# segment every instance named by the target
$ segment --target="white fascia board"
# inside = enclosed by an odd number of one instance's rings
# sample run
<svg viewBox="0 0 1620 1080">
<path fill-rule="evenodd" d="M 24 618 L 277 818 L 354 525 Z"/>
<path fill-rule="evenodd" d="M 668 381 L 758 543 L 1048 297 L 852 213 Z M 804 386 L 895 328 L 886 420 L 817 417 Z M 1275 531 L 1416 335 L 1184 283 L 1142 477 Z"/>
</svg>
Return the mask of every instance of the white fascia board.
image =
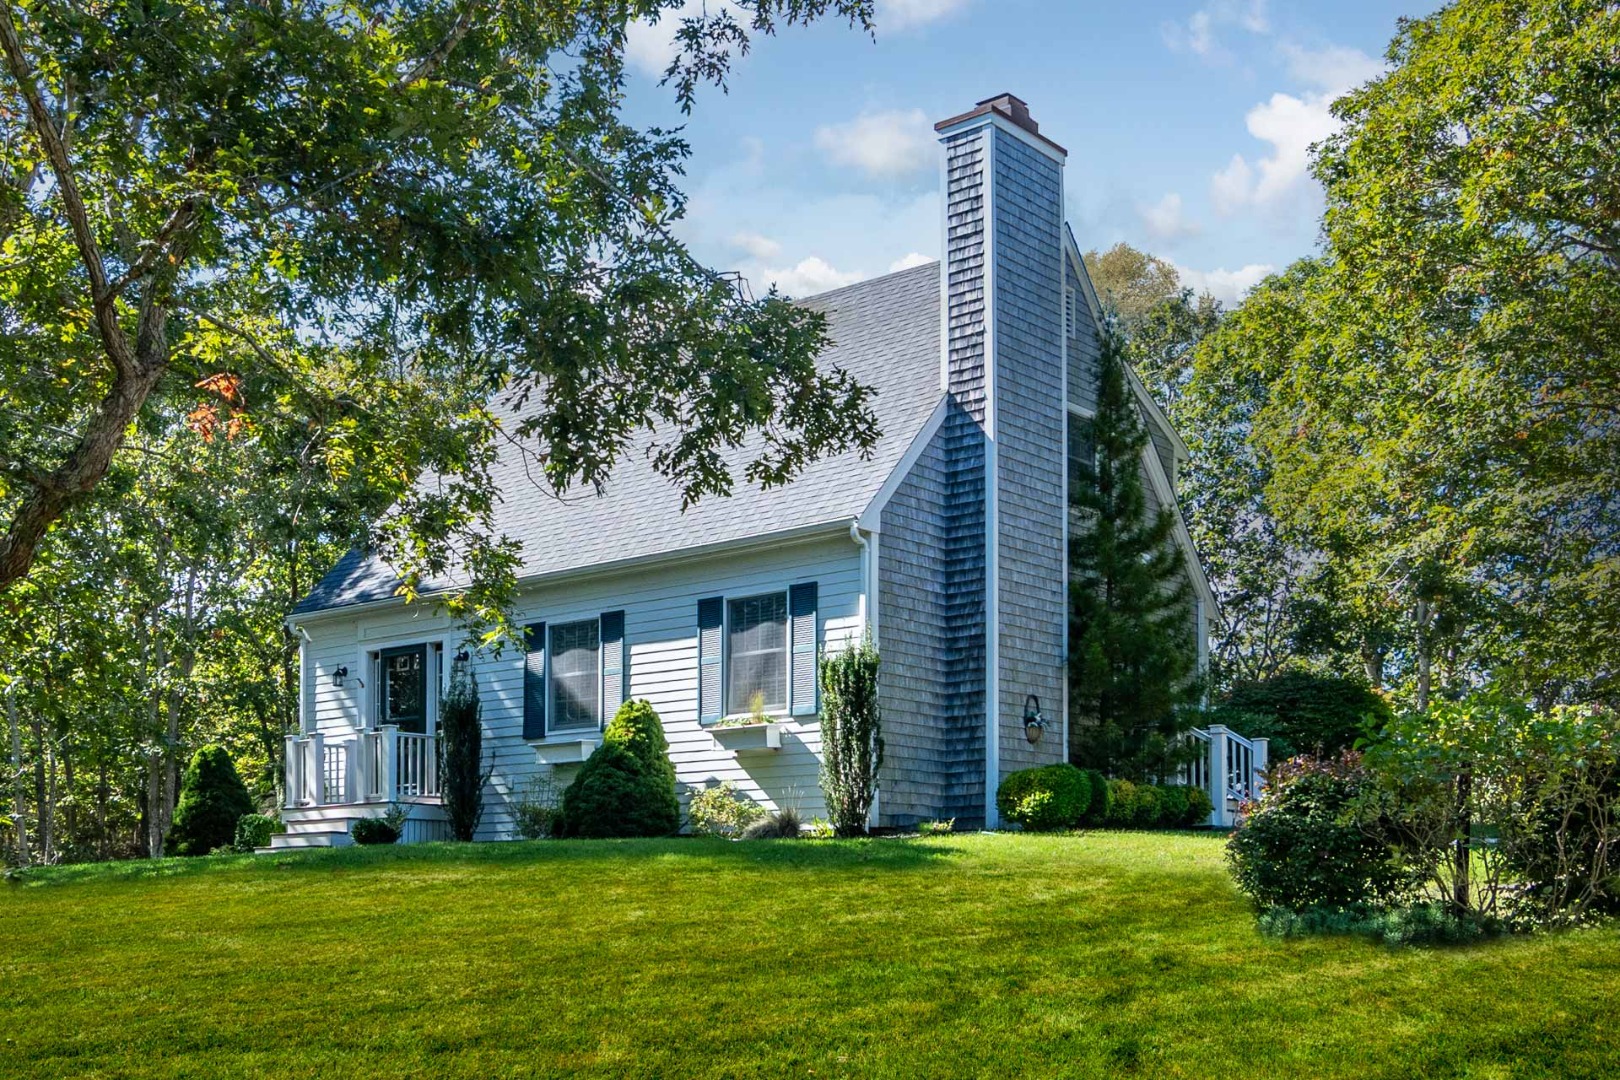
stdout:
<svg viewBox="0 0 1620 1080">
<path fill-rule="evenodd" d="M 1205 603 L 1208 613 L 1212 616 L 1218 613 L 1218 605 L 1188 530 L 1177 499 L 1156 451 L 1150 443 L 1142 450 L 1142 460 L 1152 485 L 1162 504 L 1172 509 L 1174 517 L 1173 532 L 1184 553 L 1194 586 Z"/>
<path fill-rule="evenodd" d="M 521 577 L 514 583 L 517 592 L 562 581 L 607 575 L 784 544 L 847 534 L 855 519 L 847 516 L 828 521 L 706 544 Z M 384 599 L 287 616 L 288 625 L 342 617 L 349 618 L 383 609 L 405 605 L 404 599 L 396 595 Z M 449 589 L 421 593 L 419 603 L 434 602 L 448 594 Z"/>
<path fill-rule="evenodd" d="M 948 127 L 936 129 L 937 137 L 942 140 L 982 127 L 994 127 L 1047 156 L 1061 165 L 1066 161 L 1067 152 L 1042 138 L 1029 132 L 994 110 L 990 110 L 967 118 Z"/>
<path fill-rule="evenodd" d="M 941 427 L 949 411 L 950 399 L 948 395 L 943 395 L 908 446 L 905 452 L 886 478 L 883 485 L 858 516 L 858 528 L 868 532 L 879 532 L 881 528 L 881 516 L 889 501 L 908 476 Z"/>
</svg>

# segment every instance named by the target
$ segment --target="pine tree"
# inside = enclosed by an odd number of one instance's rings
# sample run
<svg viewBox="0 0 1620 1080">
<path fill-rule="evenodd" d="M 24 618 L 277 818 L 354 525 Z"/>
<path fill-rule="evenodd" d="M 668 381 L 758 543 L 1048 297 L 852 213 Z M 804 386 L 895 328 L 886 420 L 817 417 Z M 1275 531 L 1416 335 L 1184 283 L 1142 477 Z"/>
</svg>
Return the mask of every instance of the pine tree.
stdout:
<svg viewBox="0 0 1620 1080">
<path fill-rule="evenodd" d="M 1130 388 L 1119 337 L 1110 331 L 1103 338 L 1098 406 L 1091 426 L 1093 453 L 1081 456 L 1069 498 L 1080 519 L 1070 540 L 1070 754 L 1075 764 L 1130 779 L 1162 779 L 1173 771 L 1183 754 L 1176 737 L 1192 725 L 1191 707 L 1200 697 L 1192 585 L 1173 534 L 1175 519 L 1173 508 L 1149 509 L 1143 479 L 1143 454 L 1150 440 Z"/>
</svg>

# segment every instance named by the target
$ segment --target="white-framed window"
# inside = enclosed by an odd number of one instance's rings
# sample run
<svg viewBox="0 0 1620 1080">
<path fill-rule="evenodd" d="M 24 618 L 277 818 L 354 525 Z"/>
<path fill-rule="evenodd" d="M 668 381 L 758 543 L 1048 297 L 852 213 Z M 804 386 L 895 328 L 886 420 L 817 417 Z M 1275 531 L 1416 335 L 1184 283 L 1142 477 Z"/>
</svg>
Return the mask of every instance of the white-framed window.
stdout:
<svg viewBox="0 0 1620 1080">
<path fill-rule="evenodd" d="M 788 593 L 780 591 L 727 600 L 726 645 L 726 710 L 733 714 L 751 712 L 758 708 L 766 712 L 785 712 L 788 706 L 789 674 Z"/>
<path fill-rule="evenodd" d="M 548 682 L 551 697 L 547 730 L 555 732 L 590 731 L 600 728 L 602 720 L 600 619 L 590 619 L 552 624 L 549 629 L 548 655 L 550 670 Z"/>
<path fill-rule="evenodd" d="M 1088 477 L 1096 468 L 1096 451 L 1092 418 L 1071 409 L 1067 419 L 1067 453 L 1068 483 L 1071 496 L 1088 483 Z"/>
</svg>

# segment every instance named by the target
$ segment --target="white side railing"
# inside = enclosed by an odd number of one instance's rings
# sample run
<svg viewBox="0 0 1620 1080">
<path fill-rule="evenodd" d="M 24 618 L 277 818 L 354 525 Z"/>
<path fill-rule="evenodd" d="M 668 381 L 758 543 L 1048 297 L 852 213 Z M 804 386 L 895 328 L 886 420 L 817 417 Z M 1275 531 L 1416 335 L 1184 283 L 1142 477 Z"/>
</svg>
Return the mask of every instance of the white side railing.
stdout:
<svg viewBox="0 0 1620 1080">
<path fill-rule="evenodd" d="M 1248 739 L 1222 725 L 1212 725 L 1207 729 L 1194 729 L 1188 734 L 1201 751 L 1182 771 L 1181 782 L 1205 789 L 1213 807 L 1208 824 L 1218 828 L 1229 828 L 1235 825 L 1244 803 L 1257 799 L 1264 785 L 1264 774 L 1269 764 L 1269 744 L 1266 738 Z"/>
<path fill-rule="evenodd" d="M 302 806 L 380 803 L 440 797 L 437 739 L 432 735 L 402 732 L 395 725 L 385 725 L 373 730 L 360 732 L 346 740 L 332 740 L 320 733 L 288 737 L 285 744 L 286 806 L 290 809 Z"/>
</svg>

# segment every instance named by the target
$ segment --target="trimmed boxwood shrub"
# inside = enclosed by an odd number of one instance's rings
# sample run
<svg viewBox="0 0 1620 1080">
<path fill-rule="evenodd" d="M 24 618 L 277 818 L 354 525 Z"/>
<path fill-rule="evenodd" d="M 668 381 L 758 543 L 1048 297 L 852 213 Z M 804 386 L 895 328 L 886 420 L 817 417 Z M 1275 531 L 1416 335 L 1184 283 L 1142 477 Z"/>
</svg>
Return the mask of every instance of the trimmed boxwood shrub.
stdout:
<svg viewBox="0 0 1620 1080">
<path fill-rule="evenodd" d="M 1297 911 L 1313 908 L 1343 909 L 1359 905 L 1378 905 L 1392 898 L 1402 877 L 1386 841 L 1364 829 L 1356 820 L 1356 803 L 1375 784 L 1356 753 L 1348 752 L 1333 760 L 1294 758 L 1275 766 L 1265 795 L 1232 836 L 1227 848 L 1227 859 L 1240 889 L 1261 909 L 1281 907 Z"/>
<path fill-rule="evenodd" d="M 559 832 L 561 836 L 593 838 L 665 836 L 680 828 L 680 810 L 673 766 L 668 757 L 668 746 L 658 714 L 644 699 L 623 704 L 604 732 L 604 739 L 562 795 Z"/>
<path fill-rule="evenodd" d="M 1104 822 L 1107 826 L 1116 828 L 1133 826 L 1135 822 L 1137 799 L 1137 785 L 1131 781 L 1120 779 L 1111 779 L 1106 784 L 1109 794 L 1109 807 Z"/>
<path fill-rule="evenodd" d="M 383 818 L 366 817 L 355 821 L 350 834 L 357 845 L 391 845 L 399 840 L 400 830 Z"/>
<path fill-rule="evenodd" d="M 256 813 L 249 813 L 239 818 L 235 829 L 234 846 L 237 852 L 247 853 L 259 848 L 268 846 L 278 824 L 276 818 Z"/>
<path fill-rule="evenodd" d="M 1138 784 L 1135 788 L 1133 805 L 1134 809 L 1131 824 L 1139 828 L 1152 828 L 1160 825 L 1161 805 L 1159 789 L 1150 784 Z"/>
<path fill-rule="evenodd" d="M 1112 808 L 1112 792 L 1107 778 L 1097 769 L 1085 770 L 1090 792 L 1089 803 L 1080 821 L 1084 826 L 1098 827 L 1107 823 Z"/>
<path fill-rule="evenodd" d="M 1213 803 L 1208 794 L 1203 788 L 1192 786 L 1186 788 L 1188 799 L 1188 806 L 1187 813 L 1184 823 L 1188 826 L 1198 826 L 1206 824 L 1213 810 Z"/>
<path fill-rule="evenodd" d="M 1061 763 L 1016 771 L 1003 778 L 997 792 L 997 807 L 1003 817 L 1032 832 L 1076 827 L 1090 802 L 1090 785 L 1086 774 L 1072 765 Z"/>
<path fill-rule="evenodd" d="M 1187 824 L 1186 819 L 1188 811 L 1188 788 L 1182 785 L 1165 785 L 1156 789 L 1159 803 L 1159 813 L 1156 823 L 1159 828 L 1180 828 Z"/>
<path fill-rule="evenodd" d="M 207 745 L 195 752 L 183 775 L 181 789 L 168 841 L 168 849 L 171 854 L 184 856 L 206 855 L 218 848 L 233 846 L 237 823 L 243 815 L 254 812 L 254 804 L 226 749 L 217 745 Z"/>
</svg>

